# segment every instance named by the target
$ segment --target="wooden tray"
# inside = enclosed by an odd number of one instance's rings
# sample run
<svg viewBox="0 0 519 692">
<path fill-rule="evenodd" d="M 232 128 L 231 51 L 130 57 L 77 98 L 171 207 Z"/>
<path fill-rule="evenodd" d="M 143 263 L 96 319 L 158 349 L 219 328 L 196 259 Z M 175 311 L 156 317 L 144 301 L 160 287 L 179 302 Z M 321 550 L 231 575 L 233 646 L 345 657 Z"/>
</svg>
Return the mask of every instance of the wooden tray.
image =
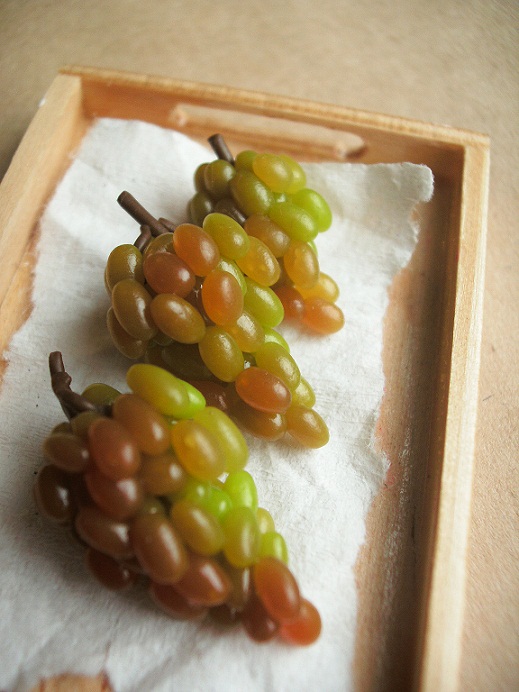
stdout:
<svg viewBox="0 0 519 692">
<path fill-rule="evenodd" d="M 392 461 L 386 487 L 375 501 L 368 518 L 368 539 L 358 559 L 357 572 L 360 603 L 354 675 L 357 689 L 391 689 L 454 690 L 457 686 L 464 604 L 465 569 L 475 432 L 485 246 L 489 153 L 489 140 L 483 135 L 378 114 L 230 88 L 94 69 L 64 68 L 52 84 L 19 147 L 0 188 L 0 249 L 3 259 L 0 288 L 1 349 L 30 313 L 31 276 L 39 217 L 91 120 L 98 116 L 138 119 L 176 129 L 200 140 L 221 131 L 233 149 L 249 147 L 288 151 L 301 161 L 343 160 L 367 163 L 408 161 L 428 165 L 435 175 L 434 200 L 419 210 L 422 233 L 411 263 L 394 281 L 385 327 L 384 358 L 387 386 L 378 427 L 378 442 Z"/>
</svg>

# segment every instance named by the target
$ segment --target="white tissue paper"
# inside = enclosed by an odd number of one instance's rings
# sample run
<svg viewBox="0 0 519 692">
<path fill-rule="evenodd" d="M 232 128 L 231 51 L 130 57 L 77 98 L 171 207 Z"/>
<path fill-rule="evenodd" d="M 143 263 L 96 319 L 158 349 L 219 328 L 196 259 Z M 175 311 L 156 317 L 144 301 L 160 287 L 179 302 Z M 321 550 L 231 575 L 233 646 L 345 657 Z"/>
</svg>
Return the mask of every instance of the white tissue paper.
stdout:
<svg viewBox="0 0 519 692">
<path fill-rule="evenodd" d="M 11 341 L 0 399 L 0 504 L 1 520 L 0 547 L 0 688 L 26 691 L 41 678 L 67 672 L 95 675 L 104 670 L 116 692 L 168 691 L 343 690 L 351 689 L 357 606 L 354 565 L 365 536 L 365 519 L 372 500 L 382 486 L 387 466 L 386 458 L 374 451 L 374 429 L 384 388 L 382 364 L 383 322 L 391 279 L 409 262 L 419 231 L 411 217 L 414 207 L 432 196 L 432 176 L 429 168 L 408 163 L 371 165 L 339 163 L 305 164 L 309 187 L 319 190 L 330 204 L 334 216 L 333 227 L 317 239 L 321 269 L 336 279 L 342 291 L 338 302 L 347 317 L 343 331 L 329 336 L 311 336 L 293 328 L 281 327 L 302 372 L 316 390 L 316 408 L 328 423 L 331 442 L 320 450 L 306 450 L 284 442 L 268 443 L 250 438 L 250 471 L 257 482 L 260 504 L 269 509 L 288 544 L 291 567 L 303 592 L 320 610 L 323 626 L 319 640 L 309 647 L 295 648 L 276 641 L 260 645 L 250 641 L 241 627 L 220 631 L 212 624 L 174 621 L 154 608 L 144 590 L 115 594 L 100 587 L 87 572 L 79 547 L 37 513 L 32 496 L 33 480 L 42 463 L 41 443 L 53 426 L 65 418 L 49 386 L 48 353 L 60 349 L 76 392 L 99 380 L 127 391 L 124 376 L 129 363 L 114 351 L 104 324 L 109 301 L 102 277 L 108 253 L 118 244 L 135 242 L 139 227 L 115 202 L 121 190 L 128 190 L 155 216 L 184 222 L 186 205 L 193 193 L 192 176 L 197 165 L 214 157 L 210 150 L 182 135 L 141 122 L 100 119 L 92 126 L 42 217 L 31 316 Z"/>
</svg>

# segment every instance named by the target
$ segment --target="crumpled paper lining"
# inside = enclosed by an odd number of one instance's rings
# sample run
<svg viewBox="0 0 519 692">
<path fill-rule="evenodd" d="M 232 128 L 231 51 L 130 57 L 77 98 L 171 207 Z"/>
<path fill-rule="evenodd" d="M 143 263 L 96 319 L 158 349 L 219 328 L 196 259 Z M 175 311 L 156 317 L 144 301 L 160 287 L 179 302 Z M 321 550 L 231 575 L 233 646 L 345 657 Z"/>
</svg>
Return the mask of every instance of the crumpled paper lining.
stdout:
<svg viewBox="0 0 519 692">
<path fill-rule="evenodd" d="M 433 183 L 429 168 L 406 163 L 373 165 L 330 163 L 305 165 L 309 185 L 327 198 L 334 216 L 333 227 L 317 239 L 321 269 L 336 278 L 341 290 L 339 302 L 346 315 L 346 325 L 340 333 L 324 337 L 309 335 L 291 327 L 281 327 L 302 372 L 316 390 L 318 410 L 329 423 L 330 443 L 320 450 L 304 450 L 286 440 L 272 444 L 250 438 L 250 470 L 256 480 L 261 504 L 270 510 L 288 543 L 291 567 L 305 596 L 318 606 L 324 626 L 319 641 L 307 648 L 293 648 L 277 641 L 262 645 L 251 642 L 240 628 L 221 631 L 209 623 L 175 622 L 154 608 L 143 589 L 115 595 L 96 584 L 87 572 L 79 550 L 63 530 L 38 517 L 32 498 L 32 482 L 42 462 L 40 446 L 48 431 L 64 417 L 50 389 L 47 360 L 51 350 L 61 350 L 77 391 L 98 380 L 126 390 L 124 375 L 129 363 L 113 350 L 105 328 L 105 315 L 109 302 L 102 279 L 106 258 L 115 245 L 136 240 L 138 226 L 115 202 L 120 192 L 126 188 L 154 214 L 181 223 L 192 191 L 192 175 L 197 165 L 213 157 L 212 151 L 180 134 L 140 122 L 102 119 L 95 122 L 42 217 L 31 316 L 12 340 L 6 356 L 9 362 L 0 396 L 0 491 L 1 533 L 0 620 L 3 632 L 0 650 L 0 686 L 8 690 L 26 690 L 41 678 L 66 672 L 95 675 L 104 669 L 117 692 L 159 691 L 342 690 L 351 689 L 357 606 L 354 565 L 365 536 L 365 516 L 384 479 L 387 460 L 373 449 L 374 428 L 384 388 L 381 353 L 384 317 L 391 280 L 410 261 L 419 229 L 410 218 L 416 205 L 431 198 Z"/>
</svg>

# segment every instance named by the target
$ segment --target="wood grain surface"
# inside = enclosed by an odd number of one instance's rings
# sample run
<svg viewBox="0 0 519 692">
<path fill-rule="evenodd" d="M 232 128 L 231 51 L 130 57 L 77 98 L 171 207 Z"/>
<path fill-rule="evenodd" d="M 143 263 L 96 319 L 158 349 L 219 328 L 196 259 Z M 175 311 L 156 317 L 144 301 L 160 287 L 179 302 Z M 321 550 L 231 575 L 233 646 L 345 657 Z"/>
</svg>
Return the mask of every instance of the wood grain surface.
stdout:
<svg viewBox="0 0 519 692">
<path fill-rule="evenodd" d="M 122 69 L 253 89 L 424 120 L 484 132 L 492 139 L 488 239 L 480 386 L 476 402 L 478 423 L 468 561 L 467 598 L 465 611 L 460 690 L 511 690 L 519 688 L 519 600 L 517 493 L 519 317 L 518 313 L 519 169 L 516 129 L 519 112 L 518 45 L 519 10 L 516 2 L 472 0 L 404 0 L 398 3 L 380 0 L 367 4 L 336 0 L 248 3 L 232 0 L 217 5 L 201 0 L 151 0 L 145 5 L 134 0 L 97 1 L 3 0 L 0 4 L 0 92 L 4 96 L 0 113 L 0 175 L 4 174 L 26 128 L 60 66 L 72 63 Z M 383 674 L 373 689 L 386 687 Z"/>
</svg>

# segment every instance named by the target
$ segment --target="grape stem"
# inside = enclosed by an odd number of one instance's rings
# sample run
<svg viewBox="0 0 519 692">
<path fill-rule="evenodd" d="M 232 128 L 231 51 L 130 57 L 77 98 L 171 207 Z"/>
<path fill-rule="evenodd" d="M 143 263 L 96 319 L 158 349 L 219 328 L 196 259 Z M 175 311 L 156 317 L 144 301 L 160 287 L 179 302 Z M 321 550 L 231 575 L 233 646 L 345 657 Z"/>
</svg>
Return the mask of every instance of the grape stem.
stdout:
<svg viewBox="0 0 519 692">
<path fill-rule="evenodd" d="M 105 412 L 81 395 L 73 391 L 70 387 L 72 379 L 70 375 L 66 372 L 61 352 L 56 351 L 49 354 L 49 367 L 51 378 L 51 384 L 53 391 L 59 402 L 65 414 L 69 420 L 81 413 L 85 411 L 98 411 L 102 413 Z"/>
<path fill-rule="evenodd" d="M 208 138 L 208 141 L 218 158 L 226 161 L 232 165 L 236 164 L 224 138 L 222 134 L 215 134 Z"/>
<path fill-rule="evenodd" d="M 143 227 L 144 226 L 148 227 L 151 233 L 154 237 L 170 231 L 168 227 L 152 216 L 150 212 L 146 209 L 127 191 L 123 191 L 116 200 L 122 208 Z"/>
</svg>

